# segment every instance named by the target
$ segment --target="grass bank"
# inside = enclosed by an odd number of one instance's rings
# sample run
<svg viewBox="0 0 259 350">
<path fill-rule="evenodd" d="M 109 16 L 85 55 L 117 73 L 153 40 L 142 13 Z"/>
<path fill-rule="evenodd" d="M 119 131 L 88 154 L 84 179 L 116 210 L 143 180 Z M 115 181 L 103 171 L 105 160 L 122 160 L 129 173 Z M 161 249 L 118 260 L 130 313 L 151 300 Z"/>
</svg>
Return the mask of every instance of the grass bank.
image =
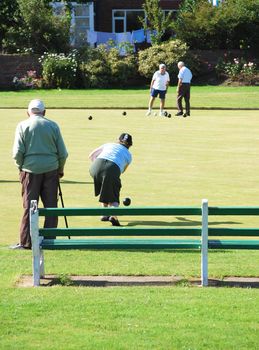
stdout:
<svg viewBox="0 0 259 350">
<path fill-rule="evenodd" d="M 0 108 L 27 108 L 28 101 L 34 98 L 39 98 L 44 100 L 48 108 L 147 108 L 149 97 L 149 89 L 146 87 L 135 89 L 115 89 L 67 90 L 29 90 L 16 92 L 12 91 L 0 91 Z M 234 87 L 212 86 L 193 86 L 191 92 L 191 106 L 194 108 L 259 108 L 259 87 Z M 166 104 L 167 108 L 175 109 L 176 93 L 176 87 L 170 87 L 167 96 Z"/>
</svg>

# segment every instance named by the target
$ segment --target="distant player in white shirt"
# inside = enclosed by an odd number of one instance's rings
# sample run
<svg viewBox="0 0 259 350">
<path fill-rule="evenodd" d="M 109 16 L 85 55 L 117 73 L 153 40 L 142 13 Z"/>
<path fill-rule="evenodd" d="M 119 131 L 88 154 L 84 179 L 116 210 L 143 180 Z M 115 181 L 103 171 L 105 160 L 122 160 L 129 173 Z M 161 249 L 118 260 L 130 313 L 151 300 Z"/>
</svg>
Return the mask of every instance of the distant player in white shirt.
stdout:
<svg viewBox="0 0 259 350">
<path fill-rule="evenodd" d="M 160 102 L 160 116 L 164 116 L 164 111 L 165 99 L 170 80 L 169 74 L 166 70 L 166 65 L 164 64 L 160 64 L 159 66 L 159 70 L 154 73 L 150 86 L 150 94 L 149 107 L 147 112 L 146 115 L 147 116 L 151 115 L 152 111 L 153 104 L 155 100 L 155 99 L 159 94 Z"/>
<path fill-rule="evenodd" d="M 181 116 L 185 117 L 190 116 L 190 85 L 192 77 L 192 74 L 190 70 L 185 66 L 184 62 L 180 61 L 178 64 L 179 73 L 178 75 L 177 96 L 177 107 L 178 111 L 175 116 Z M 183 113 L 182 99 L 184 98 L 185 102 L 186 113 Z"/>
</svg>

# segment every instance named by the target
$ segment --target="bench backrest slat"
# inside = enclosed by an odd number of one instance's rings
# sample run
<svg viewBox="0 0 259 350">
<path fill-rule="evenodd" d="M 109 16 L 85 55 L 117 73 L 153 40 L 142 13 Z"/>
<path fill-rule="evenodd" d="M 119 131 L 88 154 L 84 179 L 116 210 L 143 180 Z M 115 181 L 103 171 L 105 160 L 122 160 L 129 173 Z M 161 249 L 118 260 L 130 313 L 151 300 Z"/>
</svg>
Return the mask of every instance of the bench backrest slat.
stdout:
<svg viewBox="0 0 259 350">
<path fill-rule="evenodd" d="M 209 236 L 244 236 L 249 237 L 247 236 L 254 237 L 259 237 L 259 228 L 209 228 L 208 230 Z"/>
<path fill-rule="evenodd" d="M 201 236 L 201 228 L 139 228 L 134 228 L 122 227 L 120 228 L 69 228 L 49 228 L 39 229 L 40 235 L 45 237 L 54 236 Z"/>
<path fill-rule="evenodd" d="M 210 249 L 253 249 L 258 250 L 259 248 L 259 240 L 209 240 L 208 245 Z"/>
<path fill-rule="evenodd" d="M 250 207 L 234 206 L 232 207 L 209 207 L 208 210 L 208 215 L 210 216 L 215 215 L 215 216 L 219 215 L 226 216 L 250 216 L 259 215 L 259 207 Z"/>
<path fill-rule="evenodd" d="M 131 216 L 151 216 L 155 215 L 159 216 L 186 215 L 192 215 L 196 216 L 201 215 L 201 208 L 197 207 L 136 207 L 124 208 L 126 207 L 117 208 L 111 207 L 113 208 L 39 208 L 39 216 L 98 216 L 103 215 L 110 216 L 108 215 Z"/>
</svg>

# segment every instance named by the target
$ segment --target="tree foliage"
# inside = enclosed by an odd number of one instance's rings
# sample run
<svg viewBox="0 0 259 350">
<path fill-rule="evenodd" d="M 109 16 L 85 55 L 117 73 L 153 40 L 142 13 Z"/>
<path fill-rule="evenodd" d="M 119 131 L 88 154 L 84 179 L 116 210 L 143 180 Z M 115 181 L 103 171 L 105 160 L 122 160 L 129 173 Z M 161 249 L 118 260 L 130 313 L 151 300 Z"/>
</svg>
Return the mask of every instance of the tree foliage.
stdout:
<svg viewBox="0 0 259 350">
<path fill-rule="evenodd" d="M 36 53 L 43 53 L 44 51 L 61 52 L 66 52 L 69 48 L 69 41 L 70 19 L 69 11 L 66 8 L 62 16 L 55 16 L 52 9 L 49 4 L 49 1 L 43 0 L 15 0 L 16 5 L 13 9 L 16 15 L 14 16 L 12 25 L 6 27 L 5 35 L 2 41 L 3 48 L 8 52 L 16 52 L 16 50 L 22 51 L 29 49 Z M 12 10 L 10 7 L 5 10 Z"/>
<path fill-rule="evenodd" d="M 2 43 L 8 31 L 13 27 L 18 26 L 19 19 L 19 11 L 17 1 L 3 0 L 1 0 L 0 3 L 0 47 L 2 50 Z"/>
<path fill-rule="evenodd" d="M 192 49 L 229 49 L 250 48 L 255 50 L 259 48 L 259 38 L 258 34 L 259 28 L 259 0 L 226 0 L 221 2 L 217 8 L 206 0 L 185 0 L 180 7 L 179 13 L 176 21 L 173 26 L 176 34 L 178 38 L 186 42 Z"/>
<path fill-rule="evenodd" d="M 154 34 L 151 34 L 151 40 L 152 44 L 157 44 L 161 43 L 163 35 L 169 30 L 172 28 L 172 11 L 171 11 L 167 14 L 165 14 L 159 4 L 159 0 L 145 0 L 145 1 L 143 5 L 144 12 L 145 10 L 146 18 L 144 19 L 139 18 L 145 30 L 149 29 Z"/>
</svg>

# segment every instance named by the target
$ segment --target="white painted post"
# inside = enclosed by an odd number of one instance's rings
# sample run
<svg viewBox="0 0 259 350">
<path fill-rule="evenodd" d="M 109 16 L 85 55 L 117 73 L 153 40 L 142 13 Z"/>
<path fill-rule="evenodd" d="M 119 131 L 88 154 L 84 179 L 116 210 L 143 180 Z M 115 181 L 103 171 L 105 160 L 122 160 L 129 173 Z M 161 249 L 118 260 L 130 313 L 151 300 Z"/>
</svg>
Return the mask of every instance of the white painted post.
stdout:
<svg viewBox="0 0 259 350">
<path fill-rule="evenodd" d="M 208 200 L 203 198 L 202 203 L 202 224 L 201 253 L 201 285 L 204 286 L 208 286 Z"/>
<path fill-rule="evenodd" d="M 41 256 L 40 249 L 39 228 L 39 217 L 37 205 L 37 201 L 36 200 L 32 200 L 30 206 L 30 232 L 32 243 L 33 265 L 33 286 L 39 286 L 40 284 L 40 274 L 41 270 L 40 263 L 40 254 Z"/>
<path fill-rule="evenodd" d="M 40 277 L 43 278 L 44 278 L 45 274 L 44 259 L 44 254 L 43 249 L 40 248 Z M 39 245 L 40 245 L 43 238 L 41 237 L 40 236 Z"/>
</svg>

